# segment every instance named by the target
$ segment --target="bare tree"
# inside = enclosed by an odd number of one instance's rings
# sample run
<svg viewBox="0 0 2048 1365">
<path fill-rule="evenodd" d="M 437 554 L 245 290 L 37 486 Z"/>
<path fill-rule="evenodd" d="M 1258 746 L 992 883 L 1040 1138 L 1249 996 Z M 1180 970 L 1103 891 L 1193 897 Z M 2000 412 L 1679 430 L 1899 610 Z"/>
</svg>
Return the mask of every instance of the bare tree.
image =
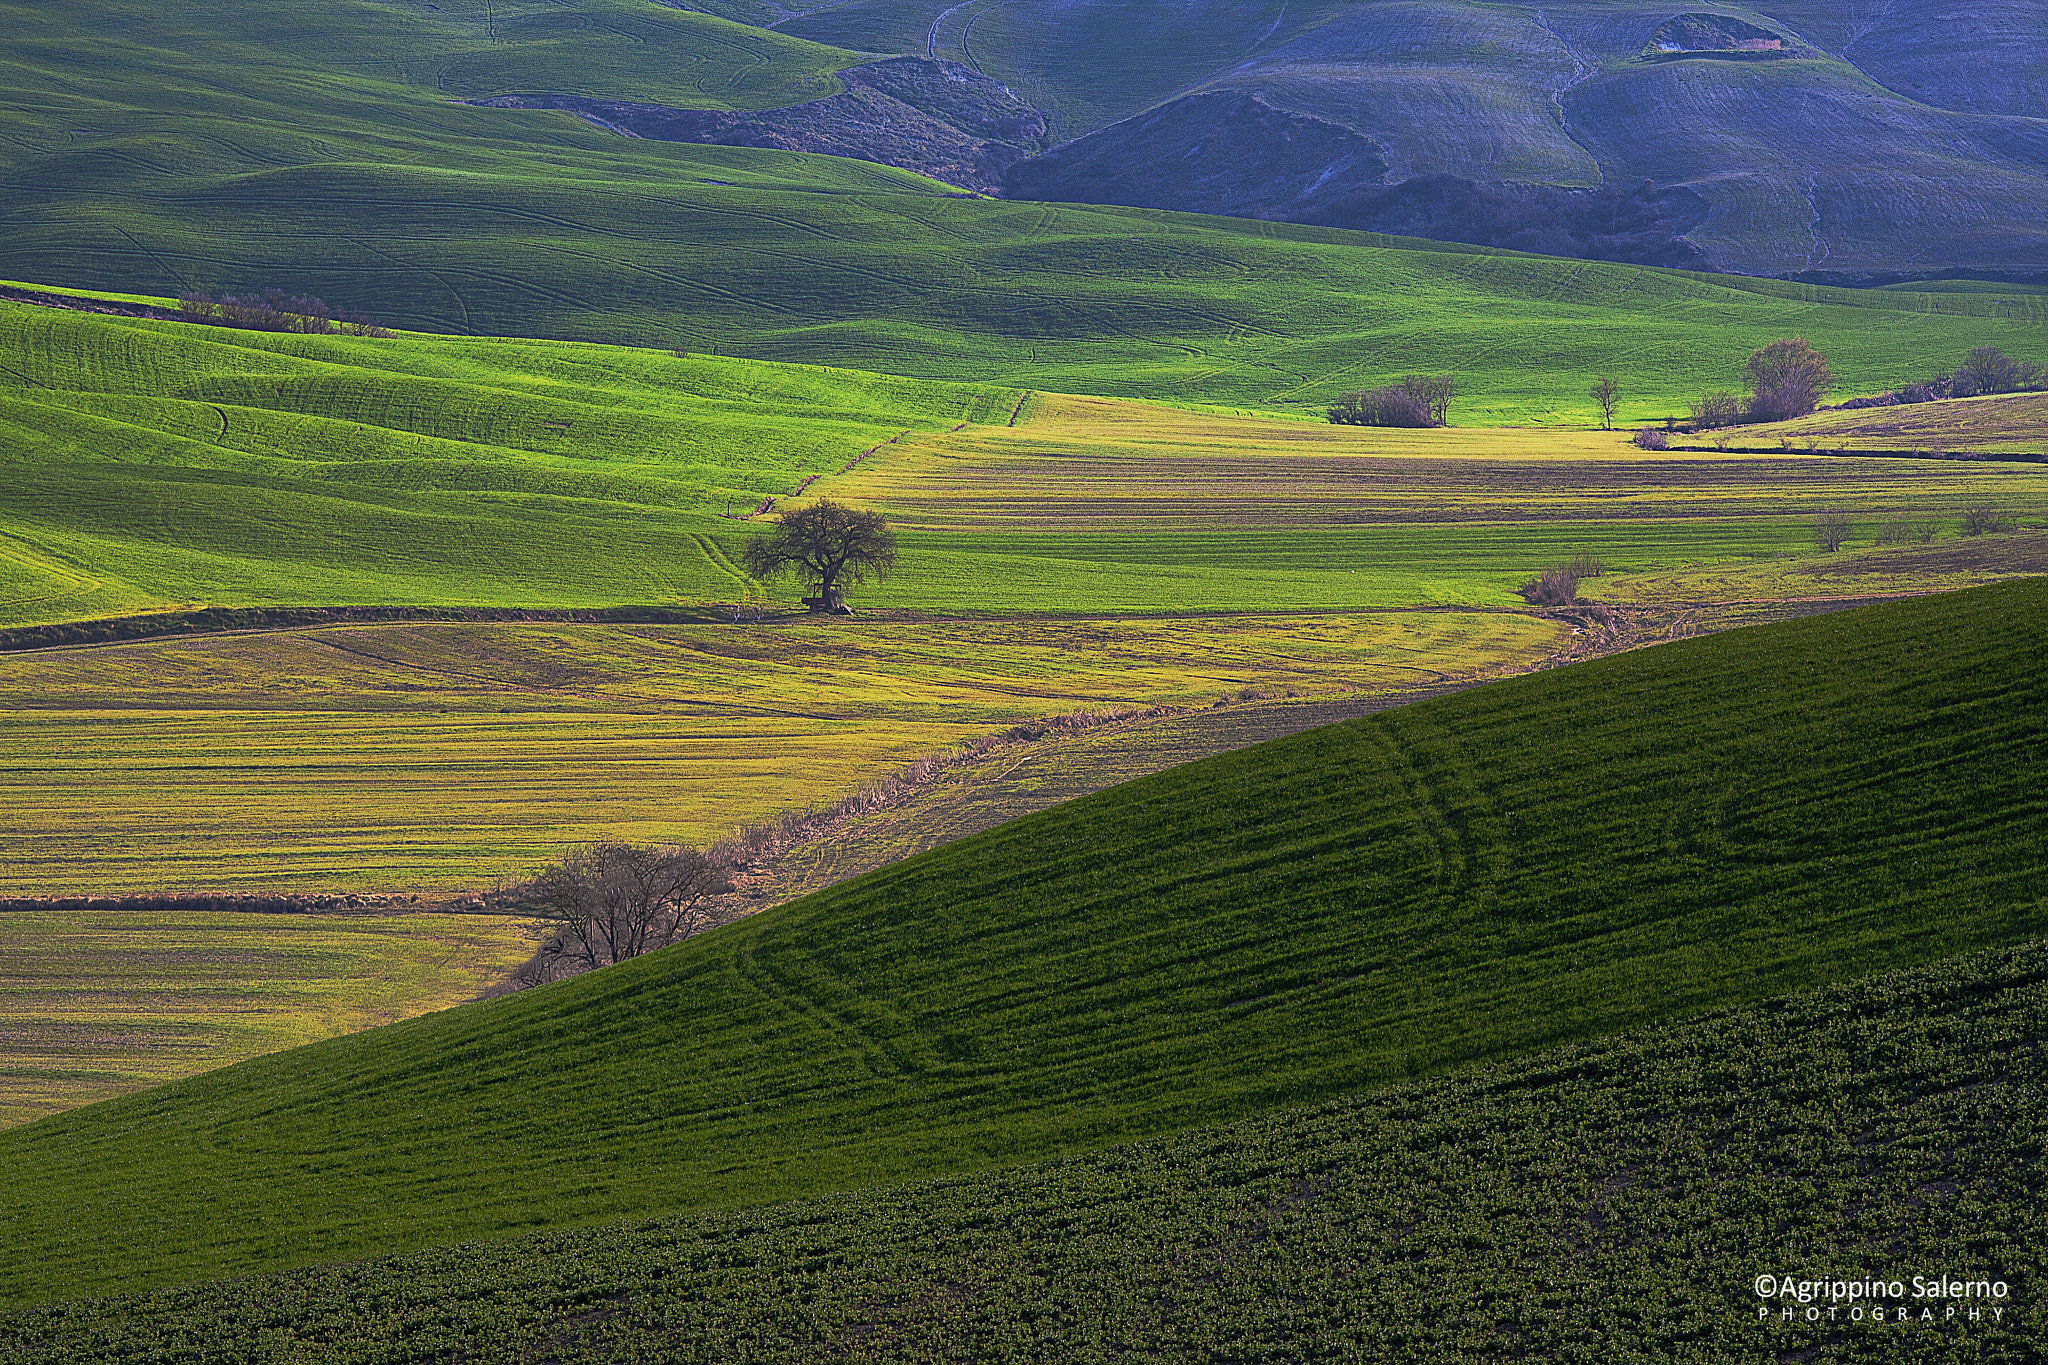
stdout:
<svg viewBox="0 0 2048 1365">
<path fill-rule="evenodd" d="M 526 890 L 540 917 L 553 931 L 542 952 L 592 969 L 617 963 L 683 939 L 705 927 L 705 900 L 731 889 L 727 874 L 699 851 L 682 846 L 650 847 L 617 842 L 599 842 L 576 849 L 533 881 Z"/>
<path fill-rule="evenodd" d="M 1752 421 L 1767 422 L 1809 415 L 1834 385 L 1827 359 L 1803 338 L 1780 339 L 1754 351 L 1746 363 L 1746 375 L 1752 395 L 1748 411 Z"/>
<path fill-rule="evenodd" d="M 1425 405 L 1432 426 L 1448 426 L 1448 408 L 1456 392 L 1455 376 L 1451 375 L 1411 375 L 1403 377 L 1402 387 Z"/>
<path fill-rule="evenodd" d="M 1820 548 L 1831 553 L 1839 549 L 1848 539 L 1852 527 L 1847 514 L 1836 511 L 1821 513 L 1815 524 L 1815 539 Z"/>
<path fill-rule="evenodd" d="M 1522 585 L 1517 591 L 1528 602 L 1534 605 L 1560 606 L 1573 604 L 1578 600 L 1577 589 L 1580 578 L 1569 564 L 1545 569 L 1538 577 Z"/>
<path fill-rule="evenodd" d="M 2017 522 L 1999 513 L 1996 509 L 1985 506 L 1967 508 L 1963 515 L 1962 529 L 1964 534 L 1972 537 L 2015 530 Z"/>
<path fill-rule="evenodd" d="M 1619 387 L 1611 377 L 1604 377 L 1587 392 L 1596 402 L 1603 413 L 1603 429 L 1613 430 L 1614 415 L 1618 406 Z"/>
<path fill-rule="evenodd" d="M 815 595 L 803 600 L 815 611 L 844 613 L 846 609 L 840 595 L 841 583 L 859 584 L 871 573 L 879 577 L 895 564 L 895 541 L 882 516 L 822 499 L 809 507 L 781 516 L 773 533 L 747 543 L 742 561 L 753 576 L 763 579 L 792 570 L 814 587 Z"/>
<path fill-rule="evenodd" d="M 1723 389 L 1706 393 L 1689 405 L 1696 427 L 1707 430 L 1731 426 L 1740 420 L 1741 410 L 1740 399 L 1733 393 Z"/>
</svg>

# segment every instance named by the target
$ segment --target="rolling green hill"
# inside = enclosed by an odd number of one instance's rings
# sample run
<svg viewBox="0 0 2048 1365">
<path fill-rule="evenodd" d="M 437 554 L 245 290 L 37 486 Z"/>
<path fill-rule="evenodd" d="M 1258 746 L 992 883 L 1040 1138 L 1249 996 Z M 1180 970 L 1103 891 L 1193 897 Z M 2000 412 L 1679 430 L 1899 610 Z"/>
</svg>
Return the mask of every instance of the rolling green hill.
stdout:
<svg viewBox="0 0 2048 1365">
<path fill-rule="evenodd" d="M 2039 1035 L 2048 1005 L 2048 958 L 2039 942 L 1927 966 L 1350 1099 L 1038 1165 L 706 1216 L 642 1220 L 0 1315 L 0 1345 L 22 1361 L 138 1360 L 370 1362 L 604 1360 L 808 1362 L 845 1356 L 871 1361 L 1299 1360 L 1307 1347 L 1360 1362 L 1524 1358 L 1595 1365 L 1676 1360 L 2027 1361 L 2044 1338 L 2033 1287 L 2044 1274 Z M 1757 1268 L 1792 1277 L 1900 1277 L 1906 1294 L 1876 1327 L 1867 1298 L 1806 1321 L 1797 1297 L 1757 1297 Z M 1913 1275 L 1985 1282 L 1992 1298 L 1915 1297 Z"/>
<path fill-rule="evenodd" d="M 903 565 L 862 603 L 943 612 L 1142 612 L 1409 607 L 1421 603 L 1504 606 L 1544 556 L 1590 550 L 1640 571 L 1799 551 L 1816 508 L 1901 509 L 1942 517 L 1982 502 L 2025 513 L 2041 505 L 2043 478 L 2034 466 L 1932 467 L 1786 458 L 1744 467 L 1713 458 L 1642 456 L 1617 434 L 1465 431 L 1411 434 L 1085 399 L 1024 400 L 1026 390 L 578 343 L 430 336 L 300 336 L 78 313 L 0 300 L 0 455 L 11 481 L 0 511 L 0 626 L 203 606 L 405 605 L 547 608 L 728 603 L 760 591 L 732 562 L 751 526 L 722 517 L 804 491 L 878 505 L 903 527 Z M 1860 309 L 1866 356 L 1896 337 L 1898 317 Z"/>
<path fill-rule="evenodd" d="M 727 508 L 742 512 L 907 431 L 1004 420 L 1021 392 L 840 371 L 556 342 L 286 335 L 100 316 L 0 301 L 0 436 L 11 483 L 0 523 L 0 621 L 108 615 L 185 602 L 433 602 L 518 605 L 737 600 L 750 584 L 713 537 Z"/>
<path fill-rule="evenodd" d="M 465 4 L 414 16 L 389 6 L 158 7 L 93 0 L 5 6 L 7 103 L 0 104 L 0 256 L 16 278 L 158 295 L 274 286 L 369 310 L 387 323 L 447 333 L 535 335 L 669 347 L 1077 392 L 1314 405 L 1344 389 L 1416 369 L 1458 370 L 1472 399 L 1463 420 L 1494 423 L 1580 420 L 1588 374 L 1610 373 L 1671 410 L 1706 386 L 1731 381 L 1748 350 L 1778 335 L 1801 332 L 1828 351 L 1846 385 L 1872 389 L 1989 340 L 2021 354 L 2048 316 L 2048 299 L 1865 294 L 1448 248 L 1346 232 L 1149 212 L 967 199 L 938 182 L 863 162 L 760 149 L 706 147 L 623 138 L 561 112 L 473 107 L 451 101 L 531 92 L 533 81 L 665 104 L 785 103 L 851 54 L 626 0 L 555 9 Z M 505 32 L 548 35 L 537 58 Z"/>
<path fill-rule="evenodd" d="M 1673 644 L 1478 689 L 1179 768 L 1009 824 L 614 969 L 228 1069 L 0 1134 L 10 1185 L 0 1197 L 1 1292 L 13 1303 L 176 1283 L 561 1225 L 716 1208 L 1037 1159 L 1278 1109 L 2040 934 L 2048 810 L 2041 783 L 2048 584 L 2025 581 Z"/>
</svg>

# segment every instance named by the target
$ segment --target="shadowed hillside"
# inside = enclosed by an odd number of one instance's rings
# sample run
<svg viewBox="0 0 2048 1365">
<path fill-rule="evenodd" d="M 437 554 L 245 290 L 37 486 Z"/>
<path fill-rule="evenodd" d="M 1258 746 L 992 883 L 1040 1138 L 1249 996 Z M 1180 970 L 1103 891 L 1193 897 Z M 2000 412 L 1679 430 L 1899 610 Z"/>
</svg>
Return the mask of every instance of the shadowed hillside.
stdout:
<svg viewBox="0 0 2048 1365">
<path fill-rule="evenodd" d="M 0 1135 L 13 1183 L 0 1202 L 6 1297 L 16 1300 L 155 1285 L 607 1218 L 722 1207 L 1058 1155 L 1339 1095 L 2040 933 L 2048 812 L 2040 787 L 2048 585 L 2028 581 L 1683 642 L 1458 694 L 1179 768 L 1023 819 L 613 969 L 239 1066 Z"/>
<path fill-rule="evenodd" d="M 346 1365 L 460 1359 L 522 1365 L 536 1356 L 808 1363 L 843 1352 L 865 1361 L 1085 1361 L 1109 1337 L 1129 1360 L 1301 1360 L 1303 1343 L 1388 1365 L 1423 1359 L 1768 1360 L 2021 1362 L 2038 1356 L 2043 1253 L 2039 1035 L 2048 1013 L 2048 956 L 2039 942 L 1928 966 L 1351 1099 L 1037 1165 L 708 1216 L 642 1220 L 12 1314 L 0 1319 L 0 1341 L 30 1362 L 106 1359 L 284 1360 L 300 1349 Z M 1869 1300 L 1803 1321 L 1796 1282 L 1818 1270 L 1885 1277 L 1925 1265 L 2003 1297 L 1888 1300 L 1886 1326 L 1872 1325 Z M 1770 1265 L 1796 1281 L 1784 1297 L 1758 1298 L 1753 1268 Z"/>
<path fill-rule="evenodd" d="M 1956 267 L 2048 270 L 2038 206 L 2048 200 L 2048 93 L 2036 59 L 2048 40 L 2048 12 L 2029 4 L 1893 6 L 1880 15 L 1850 0 L 1786 0 L 1737 15 L 1627 0 L 1544 6 L 1421 0 L 1291 6 L 1272 0 L 1208 0 L 1195 6 L 1089 0 L 1052 7 L 917 0 L 862 0 L 818 8 L 777 28 L 826 42 L 932 54 L 973 65 L 1044 109 L 1056 135 L 1071 140 L 1043 163 L 1011 173 L 1006 192 L 1032 199 L 1125 203 L 1408 232 L 1449 240 L 1498 243 L 1528 225 L 1505 200 L 1483 225 L 1452 214 L 1420 231 L 1409 216 L 1333 215 L 1337 201 L 1423 177 L 1584 189 L 1649 182 L 1705 199 L 1704 221 L 1676 219 L 1661 255 L 1580 241 L 1571 254 L 1669 264 L 1694 247 L 1704 268 L 1759 273 L 1927 271 Z M 1331 147 L 1288 196 L 1272 193 L 1267 123 L 1292 120 L 1292 138 Z M 1226 95 L 1242 115 L 1254 96 L 1268 112 L 1219 127 L 1216 100 Z"/>
</svg>

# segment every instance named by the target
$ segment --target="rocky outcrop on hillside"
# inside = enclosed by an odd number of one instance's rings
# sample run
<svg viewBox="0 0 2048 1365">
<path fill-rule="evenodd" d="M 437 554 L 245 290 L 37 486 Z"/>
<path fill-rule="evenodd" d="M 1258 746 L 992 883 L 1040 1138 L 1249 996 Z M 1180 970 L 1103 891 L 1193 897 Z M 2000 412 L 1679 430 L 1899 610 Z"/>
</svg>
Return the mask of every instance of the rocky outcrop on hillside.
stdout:
<svg viewBox="0 0 2048 1365">
<path fill-rule="evenodd" d="M 918 172 L 976 192 L 995 193 L 1007 169 L 1044 148 L 1047 126 L 1042 114 L 983 73 L 949 62 L 903 56 L 840 72 L 845 91 L 821 100 L 760 112 L 687 110 L 658 105 L 554 95 L 500 97 L 474 102 L 485 106 L 566 109 L 625 135 L 657 140 L 802 151 L 866 160 Z"/>
</svg>

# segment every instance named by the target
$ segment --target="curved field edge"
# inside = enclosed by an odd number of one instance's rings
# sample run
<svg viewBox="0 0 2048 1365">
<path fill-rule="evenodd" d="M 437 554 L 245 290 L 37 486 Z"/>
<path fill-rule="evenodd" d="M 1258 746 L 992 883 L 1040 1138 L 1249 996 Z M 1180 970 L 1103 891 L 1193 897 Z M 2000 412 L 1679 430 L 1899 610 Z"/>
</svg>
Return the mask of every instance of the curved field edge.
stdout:
<svg viewBox="0 0 2048 1365">
<path fill-rule="evenodd" d="M 20 1360 L 292 1360 L 309 1351 L 339 1365 L 440 1361 L 649 1358 L 676 1361 L 1171 1359 L 1181 1361 L 1533 1357 L 1568 1362 L 1683 1360 L 2024 1361 L 2041 1349 L 2043 1086 L 2048 1080 L 2037 1039 L 2048 1024 L 2048 944 L 1960 957 L 1326 1104 L 1040 1164 L 704 1216 L 631 1221 L 14 1313 L 0 1320 L 0 1343 Z M 1760 1299 L 1753 1283 L 1762 1274 L 1906 1280 L 1879 1327 L 1864 1302 L 1812 1315 L 1796 1297 Z M 2007 1286 L 2004 1298 L 1913 1297 L 1912 1276 Z"/>
<path fill-rule="evenodd" d="M 1014 822 L 613 969 L 228 1069 L 0 1134 L 13 1184 L 0 1203 L 5 1297 L 16 1302 L 182 1281 L 570 1223 L 724 1207 L 1037 1159 L 1311 1101 L 2039 934 L 2048 809 L 2037 775 L 2048 705 L 2038 664 L 2048 632 L 2048 583 L 2023 581 L 1676 643 L 1501 683 L 1187 765 Z M 563 1166 L 565 1133 L 594 1159 Z"/>
</svg>

